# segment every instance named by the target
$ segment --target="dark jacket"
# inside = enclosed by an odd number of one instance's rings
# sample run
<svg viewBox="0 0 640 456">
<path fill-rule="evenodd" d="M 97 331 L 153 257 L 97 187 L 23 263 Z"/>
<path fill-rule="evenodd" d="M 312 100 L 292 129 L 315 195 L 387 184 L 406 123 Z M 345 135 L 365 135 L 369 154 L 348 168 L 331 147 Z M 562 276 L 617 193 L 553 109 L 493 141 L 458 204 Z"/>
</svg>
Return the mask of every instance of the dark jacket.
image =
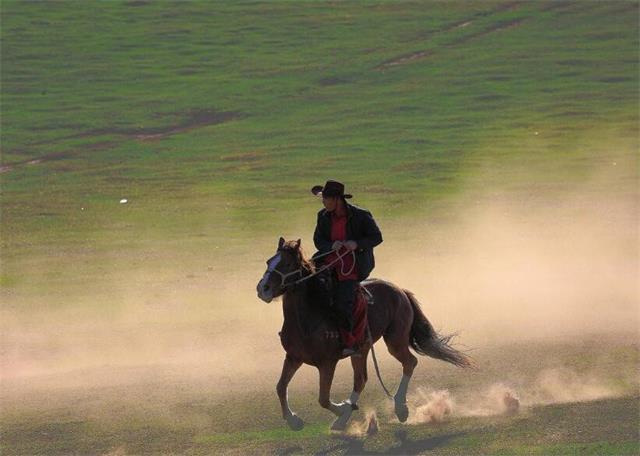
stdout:
<svg viewBox="0 0 640 456">
<path fill-rule="evenodd" d="M 381 233 L 374 219 L 369 211 L 350 204 L 346 203 L 347 217 L 348 218 L 346 227 L 347 235 L 347 240 L 352 240 L 356 242 L 358 246 L 355 252 L 356 263 L 359 281 L 365 280 L 369 275 L 375 266 L 375 261 L 373 253 L 373 248 L 383 242 Z M 323 209 L 318 212 L 317 223 L 314 234 L 314 243 L 318 251 L 314 256 L 320 253 L 324 253 L 330 251 L 333 244 L 331 237 L 331 213 Z"/>
</svg>

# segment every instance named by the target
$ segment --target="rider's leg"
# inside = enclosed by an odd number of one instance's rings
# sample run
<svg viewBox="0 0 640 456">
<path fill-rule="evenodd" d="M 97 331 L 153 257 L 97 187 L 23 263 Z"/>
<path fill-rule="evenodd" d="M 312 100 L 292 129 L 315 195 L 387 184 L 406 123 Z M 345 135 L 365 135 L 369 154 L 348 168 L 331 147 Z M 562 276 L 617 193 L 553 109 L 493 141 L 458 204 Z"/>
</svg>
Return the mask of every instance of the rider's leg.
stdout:
<svg viewBox="0 0 640 456">
<path fill-rule="evenodd" d="M 335 303 L 342 317 L 342 327 L 347 331 L 351 332 L 353 328 L 353 310 L 355 299 L 355 291 L 359 281 L 353 280 L 343 280 L 336 283 Z"/>
</svg>

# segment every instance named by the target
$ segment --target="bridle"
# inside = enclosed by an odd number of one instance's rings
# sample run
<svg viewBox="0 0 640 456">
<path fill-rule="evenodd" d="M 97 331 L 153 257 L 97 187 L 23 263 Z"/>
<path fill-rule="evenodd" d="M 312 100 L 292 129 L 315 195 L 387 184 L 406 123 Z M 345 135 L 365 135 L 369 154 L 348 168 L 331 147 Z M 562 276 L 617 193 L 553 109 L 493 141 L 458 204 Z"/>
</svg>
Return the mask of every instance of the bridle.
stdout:
<svg viewBox="0 0 640 456">
<path fill-rule="evenodd" d="M 281 289 L 285 289 L 290 286 L 291 286 L 298 282 L 293 282 L 289 284 L 286 284 L 286 280 L 290 277 L 297 274 L 302 274 L 304 270 L 304 269 L 300 268 L 298 269 L 287 273 L 283 273 L 277 269 L 273 269 L 269 272 L 274 272 L 280 275 L 281 280 L 280 287 Z"/>
<path fill-rule="evenodd" d="M 334 249 L 314 257 L 314 259 L 322 258 L 335 252 L 337 254 L 337 258 L 314 272 L 288 284 L 285 282 L 288 278 L 297 274 L 303 274 L 307 270 L 301 267 L 293 271 L 287 273 L 283 273 L 277 269 L 269 267 L 267 271 L 277 273 L 281 279 L 280 288 L 284 290 L 290 287 L 295 286 L 321 273 L 338 262 L 341 262 L 340 272 L 344 275 L 348 275 L 352 273 L 355 267 L 355 254 L 353 250 L 349 250 L 340 255 L 337 249 Z M 353 255 L 353 260 L 352 265 L 349 271 L 344 272 L 344 263 L 343 258 L 349 254 Z M 278 251 L 284 251 L 284 249 L 278 249 Z"/>
</svg>

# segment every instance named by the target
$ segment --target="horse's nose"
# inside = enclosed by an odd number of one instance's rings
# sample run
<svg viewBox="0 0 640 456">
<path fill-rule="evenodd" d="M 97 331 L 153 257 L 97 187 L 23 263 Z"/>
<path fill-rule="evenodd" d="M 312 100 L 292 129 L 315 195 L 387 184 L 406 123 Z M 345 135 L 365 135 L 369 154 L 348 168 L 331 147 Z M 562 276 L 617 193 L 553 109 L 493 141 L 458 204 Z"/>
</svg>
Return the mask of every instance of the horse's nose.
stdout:
<svg viewBox="0 0 640 456">
<path fill-rule="evenodd" d="M 269 284 L 265 284 L 263 288 L 265 292 L 266 291 L 269 291 L 270 287 Z"/>
</svg>

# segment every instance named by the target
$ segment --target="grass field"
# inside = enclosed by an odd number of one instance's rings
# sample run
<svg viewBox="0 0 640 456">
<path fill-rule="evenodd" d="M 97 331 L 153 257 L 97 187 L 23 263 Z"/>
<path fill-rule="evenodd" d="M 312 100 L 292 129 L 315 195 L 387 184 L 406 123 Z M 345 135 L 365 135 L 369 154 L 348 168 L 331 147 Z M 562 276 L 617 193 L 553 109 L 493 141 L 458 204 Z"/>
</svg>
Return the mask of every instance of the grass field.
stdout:
<svg viewBox="0 0 640 456">
<path fill-rule="evenodd" d="M 54 1 L 32 2 L 5 0 L 0 5 L 1 66 L 0 363 L 2 454 L 278 453 L 363 454 L 384 452 L 396 454 L 638 454 L 638 176 L 639 6 L 635 1 L 388 1 L 356 2 Z M 462 341 L 476 348 L 484 369 L 474 376 L 423 359 L 411 392 L 421 385 L 447 390 L 464 405 L 441 423 L 394 424 L 371 377 L 366 401 L 378 414 L 382 431 L 374 438 L 328 434 L 329 417 L 316 405 L 314 372 L 306 371 L 294 380 L 294 406 L 311 423 L 299 435 L 284 430 L 273 391 L 282 355 L 276 336 L 282 318 L 276 305 L 257 304 L 254 289 L 279 236 L 302 239 L 308 250 L 319 204 L 307 191 L 330 177 L 345 181 L 356 202 L 372 210 L 385 235 L 375 273 L 416 291 L 437 327 L 460 329 Z M 525 406 L 516 416 L 459 414 L 473 395 L 498 381 L 517 389 Z M 563 387 L 576 386 L 574 376 L 595 375 L 598 394 L 586 394 L 584 379 L 577 394 L 544 398 L 526 395 L 544 369 L 566 369 Z M 383 371 L 393 384 L 397 376 L 393 362 L 382 353 Z M 348 395 L 348 372 L 344 367 L 336 391 Z"/>
<path fill-rule="evenodd" d="M 306 367 L 293 383 L 290 394 L 294 410 L 308 422 L 301 432 L 290 431 L 281 419 L 273 389 L 254 377 L 237 378 L 233 384 L 212 382 L 213 376 L 192 374 L 210 370 L 209 364 L 180 367 L 170 365 L 76 371 L 71 379 L 61 376 L 40 376 L 29 385 L 16 381 L 4 382 L 11 399 L 4 401 L 3 428 L 3 454 L 157 454 L 161 453 L 208 454 L 224 452 L 234 454 L 545 454 L 637 454 L 640 449 L 638 441 L 638 401 L 637 366 L 640 354 L 636 340 L 587 339 L 490 347 L 477 357 L 483 368 L 475 372 L 463 372 L 438 362 L 422 360 L 414 381 L 421 386 L 448 389 L 453 399 L 452 413 L 439 422 L 398 423 L 375 378 L 371 378 L 354 419 L 358 423 L 372 410 L 376 410 L 380 428 L 379 434 L 367 437 L 352 430 L 347 433 L 330 433 L 331 414 L 319 408 L 316 401 L 316 372 Z M 511 387 L 524 404 L 518 414 L 465 413 L 465 407 L 491 406 L 482 394 L 497 379 Z M 350 384 L 348 368 L 339 372 L 335 389 L 338 395 L 348 395 Z M 400 367 L 390 363 L 382 366 L 386 382 L 394 384 Z M 541 372 L 558 372 L 558 381 L 552 385 L 535 380 Z M 412 408 L 410 422 L 419 403 L 414 393 L 409 398 Z"/>
</svg>

